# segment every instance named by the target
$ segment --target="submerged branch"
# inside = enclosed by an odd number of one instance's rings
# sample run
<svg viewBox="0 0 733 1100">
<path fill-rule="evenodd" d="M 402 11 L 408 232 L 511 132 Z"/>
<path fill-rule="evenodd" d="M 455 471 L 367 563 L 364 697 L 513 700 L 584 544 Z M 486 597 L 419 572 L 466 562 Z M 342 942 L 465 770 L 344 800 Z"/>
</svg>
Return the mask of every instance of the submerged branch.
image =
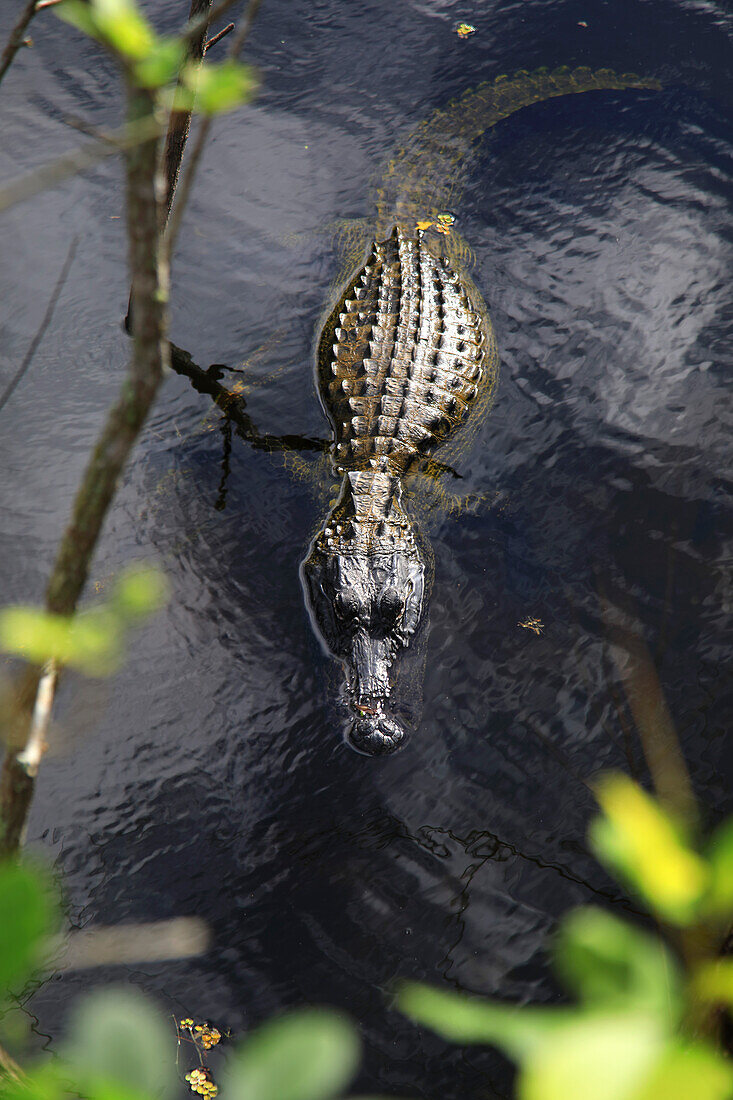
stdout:
<svg viewBox="0 0 733 1100">
<path fill-rule="evenodd" d="M 196 391 L 210 397 L 236 427 L 238 436 L 258 449 L 273 451 L 305 451 L 328 452 L 331 441 L 295 434 L 277 435 L 260 432 L 247 412 L 243 398 L 222 386 L 211 369 L 205 371 L 194 362 L 188 352 L 171 343 L 171 368 L 180 375 L 188 378 Z"/>
</svg>

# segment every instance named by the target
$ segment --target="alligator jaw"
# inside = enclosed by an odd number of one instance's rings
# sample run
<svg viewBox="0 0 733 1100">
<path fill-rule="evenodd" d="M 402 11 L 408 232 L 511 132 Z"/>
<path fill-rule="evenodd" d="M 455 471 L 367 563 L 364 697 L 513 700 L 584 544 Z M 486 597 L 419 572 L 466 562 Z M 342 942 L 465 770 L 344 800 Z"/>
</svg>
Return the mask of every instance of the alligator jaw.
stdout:
<svg viewBox="0 0 733 1100">
<path fill-rule="evenodd" d="M 386 755 L 394 752 L 405 743 L 407 736 L 402 726 L 389 714 L 384 711 L 382 699 L 368 703 L 355 703 L 351 706 L 357 716 L 347 732 L 347 741 L 356 751 L 369 756 Z"/>
</svg>

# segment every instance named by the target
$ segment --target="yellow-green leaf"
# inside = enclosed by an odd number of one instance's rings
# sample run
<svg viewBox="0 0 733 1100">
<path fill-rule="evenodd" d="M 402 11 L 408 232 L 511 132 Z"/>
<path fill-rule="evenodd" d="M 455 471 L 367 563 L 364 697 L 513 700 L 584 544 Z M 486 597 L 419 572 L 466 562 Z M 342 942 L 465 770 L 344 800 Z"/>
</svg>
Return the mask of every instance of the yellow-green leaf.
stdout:
<svg viewBox="0 0 733 1100">
<path fill-rule="evenodd" d="M 615 774 L 604 777 L 597 785 L 595 792 L 604 814 L 591 823 L 589 838 L 596 855 L 624 878 L 660 916 L 672 923 L 685 925 L 694 919 L 708 885 L 709 873 L 706 863 L 685 841 L 682 831 L 653 798 L 627 776 Z"/>
<path fill-rule="evenodd" d="M 642 930 L 604 910 L 589 907 L 576 910 L 563 919 L 555 939 L 553 954 L 556 967 L 565 984 L 587 1004 L 598 1008 L 613 1009 L 630 1008 L 654 1015 L 671 1029 L 677 1026 L 682 1010 L 682 985 L 679 967 L 661 939 Z"/>
<path fill-rule="evenodd" d="M 94 39 L 99 37 L 99 32 L 91 5 L 82 0 L 64 0 L 64 2 L 52 8 L 53 13 L 63 20 Z"/>
<path fill-rule="evenodd" d="M 710 1003 L 723 1004 L 733 1008 L 733 958 L 725 957 L 705 962 L 696 969 L 692 976 L 690 986 L 691 997 Z"/>
<path fill-rule="evenodd" d="M 160 88 L 171 82 L 177 75 L 186 53 L 185 44 L 179 39 L 168 38 L 158 40 L 154 46 L 146 56 L 135 63 L 133 68 L 135 79 L 138 85 L 150 88 Z"/>
<path fill-rule="evenodd" d="M 670 1048 L 656 1066 L 642 1088 L 630 1100 L 728 1100 L 733 1094 L 733 1065 L 711 1045 L 700 1043 L 685 1046 L 680 1042 Z"/>
<path fill-rule="evenodd" d="M 228 1064 L 222 1091 L 230 1100 L 329 1100 L 341 1094 L 351 1081 L 358 1067 L 360 1052 L 359 1037 L 350 1022 L 335 1012 L 322 1009 L 302 1009 L 266 1023 L 253 1032 Z"/>
<path fill-rule="evenodd" d="M 51 660 L 77 669 L 91 675 L 106 675 L 117 667 L 120 655 L 119 633 L 113 619 L 106 615 L 88 612 L 73 618 L 55 615 L 31 607 L 11 607 L 0 611 L 0 648 L 32 663 L 42 665 Z"/>
<path fill-rule="evenodd" d="M 634 1100 L 665 1051 L 665 1033 L 653 1018 L 629 1013 L 608 1014 L 599 1013 L 579 1016 L 541 1044 L 522 1068 L 518 1083 L 518 1100 Z"/>
<path fill-rule="evenodd" d="M 398 992 L 397 1005 L 398 1009 L 416 1022 L 427 1026 L 451 1042 L 466 1044 L 490 1044 L 498 1046 L 510 1057 L 518 1061 L 529 1059 L 546 1038 L 556 1034 L 577 1014 L 571 1009 L 526 1008 L 477 998 L 416 983 L 408 983 Z"/>
<path fill-rule="evenodd" d="M 119 615 L 126 619 L 141 619 L 158 610 L 166 603 L 168 596 L 168 582 L 161 570 L 151 566 L 135 566 L 126 570 L 117 580 L 112 597 L 112 605 Z"/>
<path fill-rule="evenodd" d="M 730 924 L 733 917 L 733 818 L 728 818 L 712 835 L 707 851 L 711 875 L 709 888 L 705 903 L 706 911 Z"/>
<path fill-rule="evenodd" d="M 0 865 L 0 1000 L 4 1001 L 9 988 L 23 983 L 41 961 L 45 938 L 51 932 L 55 914 L 55 909 L 49 884 L 42 874 L 26 866 L 9 862 Z"/>
<path fill-rule="evenodd" d="M 126 58 L 139 61 L 149 56 L 156 44 L 156 34 L 134 0 L 91 0 L 94 20 L 100 34 L 111 47 Z"/>
<path fill-rule="evenodd" d="M 190 65 L 185 68 L 183 76 L 184 81 L 195 94 L 195 109 L 202 114 L 215 114 L 227 111 L 248 101 L 256 85 L 256 80 L 252 69 L 234 60 L 228 60 L 217 64 Z"/>
</svg>

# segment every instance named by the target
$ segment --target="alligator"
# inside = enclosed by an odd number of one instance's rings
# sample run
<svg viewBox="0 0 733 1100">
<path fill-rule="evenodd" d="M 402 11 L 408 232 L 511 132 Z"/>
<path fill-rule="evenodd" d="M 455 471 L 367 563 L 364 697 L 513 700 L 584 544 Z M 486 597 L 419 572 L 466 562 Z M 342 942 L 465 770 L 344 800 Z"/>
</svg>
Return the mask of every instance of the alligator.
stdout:
<svg viewBox="0 0 733 1100">
<path fill-rule="evenodd" d="M 411 644 L 425 615 L 431 574 L 429 554 L 417 525 L 404 509 L 404 479 L 483 407 L 488 408 L 498 377 L 499 355 L 487 307 L 465 268 L 468 248 L 448 225 L 472 149 L 484 130 L 524 107 L 547 98 L 598 89 L 659 88 L 658 82 L 607 70 L 563 69 L 498 79 L 469 92 L 419 126 L 385 168 L 376 189 L 377 223 L 365 263 L 351 276 L 323 324 L 318 344 L 317 379 L 322 402 L 332 426 L 331 462 L 342 484 L 336 504 L 311 544 L 300 571 L 314 627 L 330 653 L 345 665 L 351 722 L 346 741 L 366 755 L 389 754 L 405 743 L 406 731 L 391 708 L 392 667 L 399 653 Z M 364 246 L 364 229 L 358 224 L 341 229 L 351 266 Z"/>
</svg>

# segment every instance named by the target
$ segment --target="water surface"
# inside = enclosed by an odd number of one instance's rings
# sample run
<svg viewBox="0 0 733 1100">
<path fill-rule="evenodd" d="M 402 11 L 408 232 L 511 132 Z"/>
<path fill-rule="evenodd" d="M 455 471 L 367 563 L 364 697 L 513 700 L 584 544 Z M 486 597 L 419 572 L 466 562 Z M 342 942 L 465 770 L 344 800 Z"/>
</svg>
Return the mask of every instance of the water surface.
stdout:
<svg viewBox="0 0 733 1100">
<path fill-rule="evenodd" d="M 662 92 L 601 92 L 538 104 L 497 127 L 479 147 L 458 216 L 460 231 L 476 252 L 475 280 L 489 304 L 503 362 L 495 406 L 463 455 L 451 490 L 471 504 L 447 514 L 438 495 L 416 485 L 416 500 L 435 552 L 435 577 L 423 657 L 422 719 L 406 750 L 383 761 L 360 758 L 342 743 L 339 674 L 312 634 L 298 578 L 298 565 L 328 506 L 329 480 L 317 455 L 271 456 L 227 435 L 219 415 L 179 377 L 170 379 L 126 474 L 95 562 L 92 591 L 133 559 L 159 561 L 172 579 L 171 606 L 139 635 L 90 735 L 69 737 L 43 767 L 30 824 L 30 841 L 62 869 L 76 925 L 199 914 L 213 926 L 215 946 L 201 961 L 66 976 L 49 981 L 32 1000 L 40 1034 L 58 1036 L 73 997 L 91 985 L 123 977 L 154 995 L 168 1011 L 199 1016 L 240 1032 L 274 1012 L 309 1001 L 343 1006 L 360 1022 L 368 1050 L 359 1089 L 414 1096 L 505 1097 L 511 1089 L 507 1064 L 492 1051 L 456 1051 L 389 1010 L 389 989 L 401 975 L 512 1000 L 552 1001 L 559 995 L 546 966 L 546 940 L 558 917 L 574 904 L 630 905 L 585 850 L 585 832 L 594 804 L 585 781 L 605 767 L 646 775 L 601 611 L 603 598 L 640 631 L 653 655 L 707 822 L 731 812 L 730 764 L 733 529 L 731 481 L 733 19 L 712 1 L 348 4 L 325 0 L 307 8 L 266 0 L 249 45 L 264 82 L 256 103 L 216 123 L 175 267 L 173 335 L 203 367 L 215 362 L 243 369 L 249 408 L 261 431 L 326 435 L 312 370 L 314 340 L 338 261 L 329 221 L 369 215 L 367 183 L 401 134 L 466 87 L 519 68 L 584 64 L 659 77 Z M 1 282 L 0 383 L 12 376 L 38 326 L 72 238 L 80 243 L 52 325 L 0 422 L 3 599 L 39 600 L 89 447 L 123 375 L 128 349 L 119 325 L 126 294 L 120 166 L 110 162 L 6 214 Z M 1 172 L 7 179 L 74 145 L 70 113 L 102 126 L 117 122 L 117 83 L 111 64 L 91 45 L 47 15 L 3 85 Z M 157 26 L 173 31 L 182 5 L 157 3 Z M 463 20 L 479 28 L 465 43 L 453 31 Z M 545 623 L 541 636 L 517 625 L 531 616 Z"/>
</svg>

